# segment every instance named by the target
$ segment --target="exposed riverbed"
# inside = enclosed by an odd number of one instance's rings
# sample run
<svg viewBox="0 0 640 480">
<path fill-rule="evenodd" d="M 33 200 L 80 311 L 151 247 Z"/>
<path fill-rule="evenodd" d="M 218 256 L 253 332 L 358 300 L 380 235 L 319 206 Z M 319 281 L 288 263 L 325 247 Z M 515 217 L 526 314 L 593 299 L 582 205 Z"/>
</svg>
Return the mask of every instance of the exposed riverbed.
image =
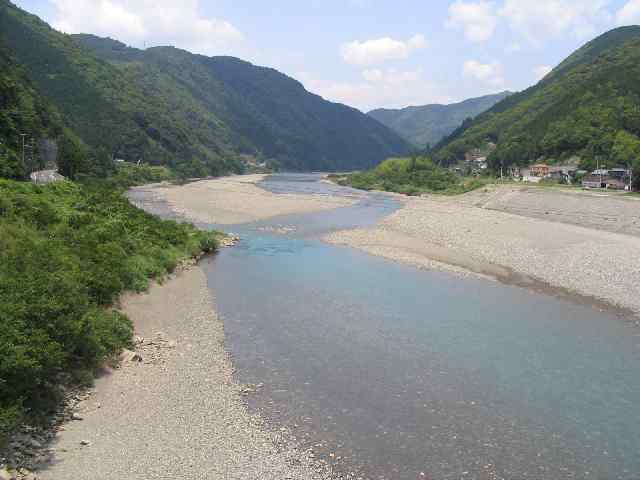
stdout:
<svg viewBox="0 0 640 480">
<path fill-rule="evenodd" d="M 279 426 L 291 428 L 301 441 L 344 472 L 375 479 L 640 479 L 640 387 L 636 379 L 640 366 L 640 336 L 637 328 L 621 316 L 586 303 L 457 273 L 423 270 L 378 258 L 350 248 L 323 243 L 320 239 L 333 231 L 369 227 L 401 206 L 391 197 L 380 194 L 364 194 L 321 182 L 319 175 L 270 176 L 259 185 L 275 193 L 346 197 L 352 205 L 303 215 L 281 216 L 254 223 L 216 227 L 242 235 L 238 247 L 225 250 L 203 265 L 225 329 L 225 341 L 240 382 L 264 386 L 248 398 L 249 407 Z M 151 202 L 162 211 L 162 202 Z"/>
</svg>

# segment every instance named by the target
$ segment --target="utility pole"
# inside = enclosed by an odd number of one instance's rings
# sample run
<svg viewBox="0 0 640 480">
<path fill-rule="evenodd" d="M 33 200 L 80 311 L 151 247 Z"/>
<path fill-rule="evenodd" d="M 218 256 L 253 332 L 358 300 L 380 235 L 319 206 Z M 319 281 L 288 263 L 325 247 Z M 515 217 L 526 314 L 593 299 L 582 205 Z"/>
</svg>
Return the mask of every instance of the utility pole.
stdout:
<svg viewBox="0 0 640 480">
<path fill-rule="evenodd" d="M 25 138 L 29 135 L 25 133 L 20 133 L 22 134 L 18 134 L 22 137 L 22 165 L 25 166 Z"/>
<path fill-rule="evenodd" d="M 36 143 L 34 138 L 32 136 L 31 139 L 27 145 L 26 147 L 29 151 L 29 154 L 27 159 L 29 162 L 29 167 L 32 172 L 38 170 L 39 166 L 35 164 Z"/>
</svg>

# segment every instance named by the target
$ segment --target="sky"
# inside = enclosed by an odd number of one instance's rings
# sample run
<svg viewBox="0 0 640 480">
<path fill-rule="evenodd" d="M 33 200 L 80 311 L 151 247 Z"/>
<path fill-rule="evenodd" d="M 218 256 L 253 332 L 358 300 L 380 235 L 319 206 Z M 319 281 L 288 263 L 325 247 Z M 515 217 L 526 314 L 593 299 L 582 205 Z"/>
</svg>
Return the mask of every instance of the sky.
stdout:
<svg viewBox="0 0 640 480">
<path fill-rule="evenodd" d="M 433 103 L 449 103 L 504 90 L 518 91 L 533 85 L 574 50 L 597 35 L 621 25 L 640 24 L 640 0 L 275 0 L 268 2 L 261 0 L 13 0 L 21 7 L 38 15 L 57 29 L 69 33 L 89 33 L 110 37 L 139 48 L 170 44 L 203 55 L 233 55 L 263 66 L 273 67 L 301 81 L 307 89 L 330 100 L 347 104 L 365 111 L 375 108 L 395 108 Z"/>
</svg>

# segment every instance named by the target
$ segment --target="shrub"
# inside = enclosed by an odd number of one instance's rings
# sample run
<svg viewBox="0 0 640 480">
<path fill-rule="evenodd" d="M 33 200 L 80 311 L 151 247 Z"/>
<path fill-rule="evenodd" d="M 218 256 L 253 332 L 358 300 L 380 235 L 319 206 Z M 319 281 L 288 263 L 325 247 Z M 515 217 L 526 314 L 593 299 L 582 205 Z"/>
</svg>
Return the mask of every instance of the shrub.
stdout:
<svg viewBox="0 0 640 480">
<path fill-rule="evenodd" d="M 33 416 L 50 408 L 58 399 L 58 379 L 62 376 L 80 378 L 130 341 L 132 329 L 129 319 L 109 308 L 123 290 L 145 290 L 150 278 L 160 277 L 173 270 L 180 260 L 217 247 L 216 232 L 200 232 L 192 226 L 161 220 L 133 207 L 119 191 L 104 183 L 82 185 L 66 182 L 41 187 L 0 179 L 0 333 L 0 438 L 8 432 L 27 415 Z"/>
<path fill-rule="evenodd" d="M 408 195 L 418 195 L 424 192 L 452 194 L 466 192 L 479 187 L 483 184 L 478 181 L 466 181 L 451 171 L 437 166 L 428 157 L 414 157 L 412 158 L 392 158 L 383 162 L 373 170 L 354 173 L 345 177 L 340 181 L 355 188 L 366 190 L 379 189 L 396 192 Z"/>
</svg>

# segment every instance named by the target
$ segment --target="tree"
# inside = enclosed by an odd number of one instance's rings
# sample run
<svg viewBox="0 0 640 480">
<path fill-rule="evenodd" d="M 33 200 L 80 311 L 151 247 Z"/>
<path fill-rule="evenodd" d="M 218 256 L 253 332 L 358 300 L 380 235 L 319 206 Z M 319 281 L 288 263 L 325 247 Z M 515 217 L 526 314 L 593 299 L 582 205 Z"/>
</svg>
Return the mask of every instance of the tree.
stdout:
<svg viewBox="0 0 640 480">
<path fill-rule="evenodd" d="M 26 171 L 18 155 L 11 150 L 0 151 L 0 177 L 16 179 L 23 179 L 26 175 Z"/>
<path fill-rule="evenodd" d="M 85 147 L 77 140 L 72 138 L 68 135 L 64 135 L 60 141 L 58 155 L 58 165 L 61 174 L 69 178 L 74 179 L 78 173 L 84 173 L 87 171 L 88 163 L 87 155 Z"/>
<path fill-rule="evenodd" d="M 114 161 L 112 157 L 104 147 L 98 147 L 95 151 L 93 155 L 93 164 L 92 166 L 95 174 L 100 177 L 104 178 L 111 175 L 115 173 L 116 170 Z"/>
<path fill-rule="evenodd" d="M 637 136 L 624 130 L 620 130 L 617 134 L 615 140 L 611 153 L 614 160 L 618 163 L 633 169 L 636 173 L 634 181 L 634 185 L 636 188 L 640 186 L 640 159 L 640 138 Z"/>
</svg>

